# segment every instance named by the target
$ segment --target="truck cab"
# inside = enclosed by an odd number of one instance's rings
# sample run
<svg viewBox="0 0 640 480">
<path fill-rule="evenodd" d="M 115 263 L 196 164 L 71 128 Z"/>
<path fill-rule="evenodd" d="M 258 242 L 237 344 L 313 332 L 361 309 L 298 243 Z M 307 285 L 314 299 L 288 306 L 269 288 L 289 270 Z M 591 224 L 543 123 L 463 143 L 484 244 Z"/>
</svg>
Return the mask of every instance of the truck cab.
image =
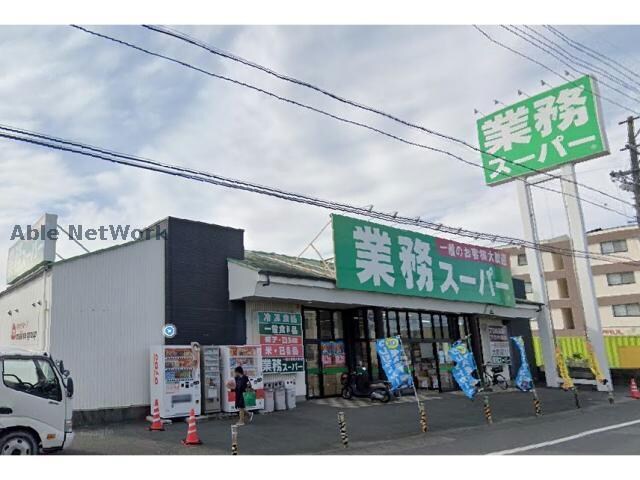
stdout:
<svg viewBox="0 0 640 480">
<path fill-rule="evenodd" d="M 0 455 L 34 455 L 39 453 L 61 450 L 70 446 L 73 440 L 72 421 L 72 408 L 73 382 L 61 361 L 56 364 L 47 353 L 41 353 L 14 348 L 0 347 Z"/>
</svg>

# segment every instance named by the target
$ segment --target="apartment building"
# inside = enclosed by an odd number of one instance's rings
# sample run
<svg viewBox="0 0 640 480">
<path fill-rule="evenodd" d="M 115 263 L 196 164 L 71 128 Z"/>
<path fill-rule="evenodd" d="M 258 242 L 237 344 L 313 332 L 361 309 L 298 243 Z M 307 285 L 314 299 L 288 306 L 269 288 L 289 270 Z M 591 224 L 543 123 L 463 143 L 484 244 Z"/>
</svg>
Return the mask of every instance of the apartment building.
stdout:
<svg viewBox="0 0 640 480">
<path fill-rule="evenodd" d="M 640 335 L 640 265 L 633 265 L 640 260 L 640 228 L 635 225 L 589 231 L 587 235 L 589 251 L 595 255 L 606 255 L 615 262 L 597 259 L 591 260 L 595 286 L 603 329 L 605 335 Z M 557 335 L 566 336 L 583 335 L 585 330 L 585 320 L 572 257 L 544 252 L 543 257 L 543 266 L 548 292 L 552 319 Z M 502 248 L 509 253 L 513 277 L 524 280 L 528 299 L 534 300 L 526 256 L 523 248 L 511 247 Z M 543 243 L 563 248 L 570 248 L 569 238 L 564 236 L 548 240 Z M 532 321 L 532 330 L 538 326 Z"/>
</svg>

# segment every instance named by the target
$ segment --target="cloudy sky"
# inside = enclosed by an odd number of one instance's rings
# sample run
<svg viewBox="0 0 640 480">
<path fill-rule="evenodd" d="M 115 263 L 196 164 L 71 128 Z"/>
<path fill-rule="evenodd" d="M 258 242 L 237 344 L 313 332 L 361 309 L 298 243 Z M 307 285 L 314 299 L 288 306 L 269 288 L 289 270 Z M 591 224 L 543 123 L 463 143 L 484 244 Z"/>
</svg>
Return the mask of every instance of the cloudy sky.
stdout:
<svg viewBox="0 0 640 480">
<path fill-rule="evenodd" d="M 438 221 L 456 226 L 522 237 L 522 231 L 514 183 L 491 188 L 485 186 L 481 170 L 436 153 L 405 145 L 368 131 L 336 121 L 67 27 L 0 27 L 0 124 L 15 126 L 310 195 Z M 517 89 L 533 94 L 541 91 L 540 79 L 557 86 L 561 81 L 542 68 L 489 42 L 470 26 L 439 27 L 183 27 L 178 29 L 220 48 L 366 104 L 376 106 L 408 120 L 476 143 L 474 107 L 487 114 L 496 109 L 494 98 L 507 104 L 518 100 Z M 14 224 L 30 224 L 44 212 L 57 213 L 61 224 L 145 226 L 169 215 L 243 228 L 247 248 L 298 254 L 328 220 L 329 211 L 120 166 L 70 154 L 0 139 L 0 289 L 5 284 L 6 254 Z M 453 151 L 479 164 L 478 153 L 340 104 L 318 94 L 210 54 L 198 48 L 136 26 L 98 27 L 94 29 L 205 68 L 413 140 Z M 612 155 L 578 165 L 579 181 L 631 201 L 629 194 L 620 192 L 610 181 L 608 171 L 627 167 L 629 155 L 618 151 L 625 144 L 626 128 L 617 124 L 632 112 L 604 102 L 604 114 Z M 633 27 L 560 27 L 564 33 L 640 72 L 640 56 L 627 47 L 640 41 L 640 29 Z M 560 195 L 548 192 L 534 195 L 542 237 L 556 236 L 567 231 Z M 489 34 L 559 71 L 566 66 L 498 27 L 486 27 Z M 630 219 L 586 204 L 584 210 L 588 228 L 622 225 Z M 586 191 L 584 197 L 632 214 L 628 206 Z M 72 241 L 58 241 L 58 251 L 64 258 L 83 253 Z M 640 105 L 601 86 L 601 94 L 640 111 Z M 319 240 L 321 250 L 331 256 L 330 234 Z M 94 251 L 114 242 L 87 241 L 84 245 Z"/>
</svg>

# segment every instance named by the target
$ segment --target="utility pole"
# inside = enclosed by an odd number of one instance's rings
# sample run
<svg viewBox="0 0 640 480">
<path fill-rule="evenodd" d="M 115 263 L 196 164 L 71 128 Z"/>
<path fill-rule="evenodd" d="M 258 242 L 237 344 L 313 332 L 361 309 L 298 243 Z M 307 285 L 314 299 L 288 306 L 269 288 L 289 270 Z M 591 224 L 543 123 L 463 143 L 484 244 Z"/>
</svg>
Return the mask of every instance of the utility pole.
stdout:
<svg viewBox="0 0 640 480">
<path fill-rule="evenodd" d="M 640 118 L 638 117 L 629 116 L 625 121 L 619 122 L 619 125 L 627 124 L 628 140 L 627 145 L 620 151 L 629 150 L 630 154 L 630 170 L 611 172 L 610 175 L 613 181 L 619 181 L 621 189 L 632 192 L 634 195 L 636 214 L 636 222 L 640 227 L 640 169 L 638 157 L 638 153 L 636 139 L 637 134 L 635 131 L 634 121 Z"/>
</svg>

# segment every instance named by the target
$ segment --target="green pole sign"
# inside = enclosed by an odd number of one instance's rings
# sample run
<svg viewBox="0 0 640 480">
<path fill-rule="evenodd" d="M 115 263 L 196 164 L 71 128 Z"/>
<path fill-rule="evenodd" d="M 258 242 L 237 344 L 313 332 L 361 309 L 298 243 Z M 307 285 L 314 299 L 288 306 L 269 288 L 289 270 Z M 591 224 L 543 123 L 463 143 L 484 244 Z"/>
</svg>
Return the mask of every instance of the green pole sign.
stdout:
<svg viewBox="0 0 640 480">
<path fill-rule="evenodd" d="M 486 184 L 491 185 L 500 184 L 518 177 L 556 168 L 567 163 L 583 161 L 609 154 L 606 136 L 603 129 L 597 93 L 597 83 L 593 77 L 585 76 L 502 109 L 478 120 L 477 125 L 480 149 L 484 151 L 482 158 Z"/>
<path fill-rule="evenodd" d="M 493 249 L 471 245 L 338 215 L 332 215 L 337 288 L 375 292 L 512 306 L 515 302 L 508 257 L 506 253 Z"/>
</svg>

